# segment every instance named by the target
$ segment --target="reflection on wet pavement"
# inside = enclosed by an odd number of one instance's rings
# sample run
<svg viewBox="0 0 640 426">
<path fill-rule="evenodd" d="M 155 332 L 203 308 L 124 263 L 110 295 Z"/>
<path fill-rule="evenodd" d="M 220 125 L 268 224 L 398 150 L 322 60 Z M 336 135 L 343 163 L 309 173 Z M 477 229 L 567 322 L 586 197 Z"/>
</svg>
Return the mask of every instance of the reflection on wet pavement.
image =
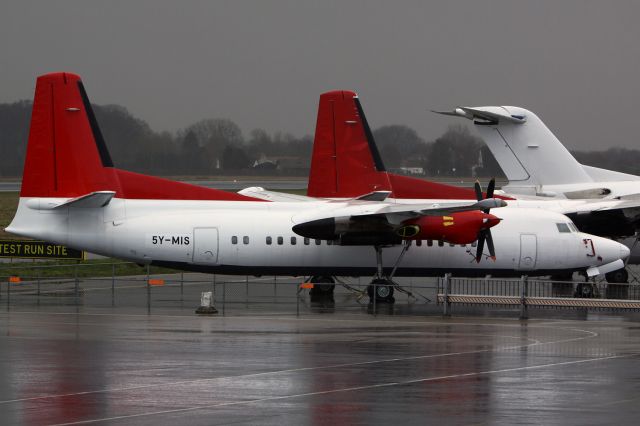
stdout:
<svg viewBox="0 0 640 426">
<path fill-rule="evenodd" d="M 353 424 L 422 423 L 435 418 L 444 423 L 543 424 L 629 423 L 638 415 L 640 332 L 635 322 L 594 321 L 520 322 L 512 320 L 454 319 L 344 315 L 326 313 L 313 317 L 214 317 L 81 313 L 16 312 L 2 313 L 0 416 L 6 424 L 55 424 L 100 420 L 124 424 Z"/>
</svg>

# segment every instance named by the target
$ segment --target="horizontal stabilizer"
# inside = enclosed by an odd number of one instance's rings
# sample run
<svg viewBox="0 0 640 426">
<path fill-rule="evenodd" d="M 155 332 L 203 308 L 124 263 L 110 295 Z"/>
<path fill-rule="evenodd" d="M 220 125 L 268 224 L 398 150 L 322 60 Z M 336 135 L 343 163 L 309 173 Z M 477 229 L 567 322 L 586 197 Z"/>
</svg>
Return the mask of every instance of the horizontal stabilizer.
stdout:
<svg viewBox="0 0 640 426">
<path fill-rule="evenodd" d="M 104 207 L 109 204 L 111 200 L 115 195 L 115 191 L 97 191 L 86 195 L 72 199 L 68 201 L 56 206 L 55 209 L 59 209 L 64 207 L 79 208 L 99 208 Z"/>
<path fill-rule="evenodd" d="M 444 115 L 457 116 L 466 118 L 472 120 L 480 120 L 480 123 L 475 124 L 498 124 L 501 122 L 506 122 L 516 124 L 522 124 L 526 122 L 526 117 L 523 115 L 511 115 L 501 112 L 497 107 L 478 108 L 462 107 L 458 107 L 451 111 L 432 111 L 432 112 Z"/>
<path fill-rule="evenodd" d="M 375 191 L 370 193 L 369 193 L 356 198 L 357 200 L 370 201 L 382 201 L 386 200 L 386 198 L 390 196 L 391 192 L 392 191 Z"/>
<path fill-rule="evenodd" d="M 249 187 L 238 191 L 238 194 L 249 197 L 266 201 L 279 202 L 305 202 L 316 201 L 318 199 L 302 195 L 279 192 L 267 190 L 262 187 Z"/>
</svg>

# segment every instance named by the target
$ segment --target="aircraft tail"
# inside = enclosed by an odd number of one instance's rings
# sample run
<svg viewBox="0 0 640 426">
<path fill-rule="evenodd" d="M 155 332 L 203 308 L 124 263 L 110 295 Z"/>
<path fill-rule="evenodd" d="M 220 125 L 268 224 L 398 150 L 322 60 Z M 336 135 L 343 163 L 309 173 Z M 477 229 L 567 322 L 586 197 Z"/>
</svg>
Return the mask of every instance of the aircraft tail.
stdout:
<svg viewBox="0 0 640 426">
<path fill-rule="evenodd" d="M 217 200 L 256 200 L 239 194 L 196 186 L 126 171 L 115 168 L 80 77 L 73 73 L 59 72 L 38 77 L 36 85 L 27 150 L 20 197 L 77 198 L 97 191 L 114 191 L 116 197 L 140 199 Z"/>
<path fill-rule="evenodd" d="M 87 97 L 80 77 L 70 73 L 54 73 L 38 77 L 36 85 L 21 193 L 20 197 L 77 197 L 91 192 L 103 190 L 120 190 L 117 179 L 113 172 L 113 164 Z"/>
<path fill-rule="evenodd" d="M 508 178 L 511 186 L 533 186 L 563 184 L 590 183 L 594 181 L 590 175 L 540 119 L 532 112 L 522 108 L 509 106 L 490 106 L 488 107 L 460 107 L 450 112 L 438 112 L 443 114 L 463 117 L 472 120 L 475 126 Z"/>
<path fill-rule="evenodd" d="M 475 194 L 472 190 L 435 183 L 420 179 L 387 173 L 357 94 L 351 91 L 330 91 L 320 96 L 312 160 L 307 193 L 312 197 L 335 198 L 347 198 L 356 197 L 376 191 L 390 191 L 393 198 L 435 199 L 475 199 Z"/>
<path fill-rule="evenodd" d="M 353 197 L 375 191 L 390 190 L 390 184 L 384 172 L 385 170 L 356 93 L 349 91 L 332 91 L 321 95 L 319 104 L 311 167 L 308 188 L 308 195 L 314 197 Z"/>
</svg>

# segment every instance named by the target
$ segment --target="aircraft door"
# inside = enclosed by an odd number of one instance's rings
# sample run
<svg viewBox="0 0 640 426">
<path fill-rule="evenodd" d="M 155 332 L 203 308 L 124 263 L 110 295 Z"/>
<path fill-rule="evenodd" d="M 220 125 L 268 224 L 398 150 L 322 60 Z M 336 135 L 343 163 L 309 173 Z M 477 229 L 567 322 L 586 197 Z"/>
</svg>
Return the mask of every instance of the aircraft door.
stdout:
<svg viewBox="0 0 640 426">
<path fill-rule="evenodd" d="M 537 238 L 535 234 L 521 234 L 520 239 L 520 253 L 519 270 L 532 270 L 536 267 L 537 247 Z"/>
<path fill-rule="evenodd" d="M 194 228 L 193 233 L 194 240 L 193 257 L 193 263 L 198 264 L 216 264 L 218 257 L 218 228 Z"/>
</svg>

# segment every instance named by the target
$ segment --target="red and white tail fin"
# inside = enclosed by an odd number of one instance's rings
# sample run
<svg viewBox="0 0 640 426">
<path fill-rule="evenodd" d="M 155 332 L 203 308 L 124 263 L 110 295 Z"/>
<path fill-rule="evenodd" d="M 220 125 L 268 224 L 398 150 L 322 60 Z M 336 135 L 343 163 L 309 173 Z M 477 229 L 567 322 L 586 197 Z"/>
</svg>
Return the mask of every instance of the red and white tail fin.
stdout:
<svg viewBox="0 0 640 426">
<path fill-rule="evenodd" d="M 103 190 L 120 190 L 117 179 L 114 174 L 112 161 L 107 150 L 79 76 L 71 73 L 54 73 L 41 76 L 37 79 L 21 193 L 21 197 L 77 197 L 91 192 Z"/>
<path fill-rule="evenodd" d="M 332 198 L 354 197 L 375 191 L 391 190 L 391 186 L 384 172 L 384 168 L 356 94 L 350 91 L 332 91 L 321 95 L 319 105 L 308 189 L 308 196 Z"/>
<path fill-rule="evenodd" d="M 26 158 L 20 197 L 45 197 L 74 198 L 98 191 L 114 191 L 119 198 L 143 199 L 210 200 L 258 200 L 242 195 L 115 169 L 80 77 L 76 74 L 60 72 L 43 75 L 37 79 Z"/>
<path fill-rule="evenodd" d="M 309 196 L 329 198 L 346 198 L 355 197 L 375 191 L 392 191 L 391 196 L 395 198 L 428 199 L 475 199 L 475 193 L 471 190 L 390 173 L 386 171 L 365 116 L 357 94 L 351 91 L 333 91 L 322 94 L 320 98 L 309 181 L 307 192 Z"/>
</svg>

